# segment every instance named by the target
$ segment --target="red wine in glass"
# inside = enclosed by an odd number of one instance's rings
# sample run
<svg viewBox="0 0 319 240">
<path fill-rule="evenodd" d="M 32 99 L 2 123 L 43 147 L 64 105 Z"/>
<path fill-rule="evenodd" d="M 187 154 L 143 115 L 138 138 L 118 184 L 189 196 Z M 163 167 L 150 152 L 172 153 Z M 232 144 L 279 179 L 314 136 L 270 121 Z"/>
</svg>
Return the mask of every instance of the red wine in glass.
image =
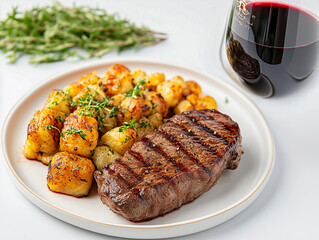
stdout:
<svg viewBox="0 0 319 240">
<path fill-rule="evenodd" d="M 268 1 L 258 1 L 250 2 L 246 0 L 235 0 L 226 31 L 226 52 L 227 58 L 233 71 L 245 84 L 249 88 L 259 95 L 265 97 L 290 93 L 296 87 L 298 87 L 298 82 L 308 77 L 313 71 L 316 66 L 319 52 L 319 20 L 314 14 L 299 7 L 288 4 Z"/>
</svg>

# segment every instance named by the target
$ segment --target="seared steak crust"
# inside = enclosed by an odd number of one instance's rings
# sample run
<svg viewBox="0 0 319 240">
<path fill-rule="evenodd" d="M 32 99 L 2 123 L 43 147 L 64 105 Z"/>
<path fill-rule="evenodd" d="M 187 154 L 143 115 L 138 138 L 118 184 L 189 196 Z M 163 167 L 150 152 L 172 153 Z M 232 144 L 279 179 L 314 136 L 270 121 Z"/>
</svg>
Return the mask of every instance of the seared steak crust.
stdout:
<svg viewBox="0 0 319 240">
<path fill-rule="evenodd" d="M 101 169 L 96 171 L 94 175 L 98 186 L 98 192 L 103 203 L 107 204 L 111 210 L 122 215 L 129 220 L 134 221 L 147 220 L 166 213 L 186 203 L 191 202 L 216 184 L 224 169 L 234 169 L 238 166 L 242 152 L 241 147 L 241 137 L 238 125 L 228 116 L 214 110 L 191 110 L 175 116 L 156 131 L 146 135 L 133 145 L 131 150 L 127 151 L 122 158 L 118 159 Z"/>
</svg>

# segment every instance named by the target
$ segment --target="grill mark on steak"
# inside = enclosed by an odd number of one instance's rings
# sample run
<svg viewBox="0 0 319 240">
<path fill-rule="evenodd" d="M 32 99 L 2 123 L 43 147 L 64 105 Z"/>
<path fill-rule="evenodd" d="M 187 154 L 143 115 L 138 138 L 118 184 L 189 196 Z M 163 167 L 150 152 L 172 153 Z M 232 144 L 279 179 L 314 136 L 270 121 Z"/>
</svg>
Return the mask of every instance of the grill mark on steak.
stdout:
<svg viewBox="0 0 319 240">
<path fill-rule="evenodd" d="M 193 117 L 185 115 L 184 116 L 195 125 L 199 127 L 202 131 L 209 133 L 210 135 L 214 137 L 219 141 L 226 145 L 230 144 L 229 143 L 226 139 L 223 138 L 218 134 L 217 133 L 206 126 L 201 124 L 202 123 L 196 122 L 199 121 L 196 117 Z"/>
<path fill-rule="evenodd" d="M 183 147 L 183 145 L 178 141 L 174 135 L 168 133 L 164 130 L 163 129 L 159 129 L 158 132 L 160 133 L 169 141 L 174 145 L 178 147 L 184 154 L 198 166 L 202 169 L 208 174 L 211 175 L 212 173 L 212 171 L 200 163 L 198 159 L 191 153 L 189 153 L 187 149 Z"/>
<path fill-rule="evenodd" d="M 175 127 L 180 128 L 183 132 L 186 135 L 190 138 L 196 143 L 200 144 L 205 150 L 213 154 L 214 155 L 218 154 L 217 153 L 215 148 L 210 146 L 205 142 L 200 141 L 203 139 L 198 139 L 196 135 L 191 131 L 190 130 L 192 129 L 187 129 L 180 121 L 179 123 L 171 121 L 172 125 L 175 125 Z"/>
<path fill-rule="evenodd" d="M 119 158 L 115 160 L 118 164 L 122 165 L 127 171 L 131 173 L 131 176 L 132 174 L 135 178 L 136 179 L 139 181 L 143 180 L 142 179 L 142 177 L 134 172 L 130 167 L 121 160 L 121 158 Z"/>
<path fill-rule="evenodd" d="M 145 161 L 144 157 L 140 153 L 135 151 L 131 149 L 132 150 L 128 150 L 128 153 L 137 160 L 141 162 L 143 165 L 143 167 L 148 167 L 150 166 L 148 162 Z"/>
<path fill-rule="evenodd" d="M 206 120 L 208 120 L 212 122 L 218 126 L 222 127 L 222 128 L 227 130 L 232 133 L 234 132 L 234 129 L 232 128 L 230 128 L 230 126 L 225 124 L 221 122 L 217 122 L 213 117 L 209 115 L 205 115 L 204 113 L 198 113 L 198 115 Z"/>
<path fill-rule="evenodd" d="M 183 164 L 176 162 L 176 159 L 172 157 L 164 151 L 162 147 L 158 144 L 153 143 L 147 136 L 145 136 L 140 140 L 146 144 L 146 146 L 147 146 L 152 149 L 156 152 L 163 156 L 168 162 L 172 163 L 175 168 L 179 171 L 186 172 L 184 171 L 188 171 L 187 170 Z"/>
<path fill-rule="evenodd" d="M 131 150 L 128 151 L 129 154 L 137 160 L 143 163 L 143 166 L 147 168 L 149 170 L 153 170 L 150 167 L 150 165 L 139 152 L 137 152 L 131 149 Z M 171 179 L 171 177 L 163 175 L 161 171 L 159 171 L 155 173 L 157 174 L 166 181 L 169 182 Z M 144 137 L 141 139 L 140 139 L 141 141 Z"/>
<path fill-rule="evenodd" d="M 106 165 L 106 166 L 103 170 L 105 170 L 109 176 L 110 175 L 113 179 L 116 179 L 116 181 L 119 181 L 123 183 L 129 188 L 133 188 L 132 187 L 121 175 L 116 173 L 114 170 L 110 169 L 108 165 Z M 113 196 L 111 196 L 109 191 L 104 191 L 104 195 L 105 193 L 112 201 L 112 202 L 118 206 L 122 205 L 120 204 L 119 204 Z M 100 174 L 104 174 L 102 172 L 102 170 L 99 170 Z M 108 190 L 108 188 L 105 189 Z"/>
</svg>

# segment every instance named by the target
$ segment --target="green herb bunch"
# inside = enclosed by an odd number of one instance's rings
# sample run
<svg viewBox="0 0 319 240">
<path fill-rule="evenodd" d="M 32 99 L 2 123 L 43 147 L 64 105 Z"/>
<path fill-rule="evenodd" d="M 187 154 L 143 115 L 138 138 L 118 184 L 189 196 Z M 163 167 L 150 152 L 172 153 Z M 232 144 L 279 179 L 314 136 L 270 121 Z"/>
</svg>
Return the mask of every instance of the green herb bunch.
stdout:
<svg viewBox="0 0 319 240">
<path fill-rule="evenodd" d="M 118 49 L 119 52 L 128 47 L 133 47 L 153 45 L 166 39 L 166 34 L 156 32 L 152 31 L 145 27 L 137 27 L 132 23 L 127 20 L 122 19 L 115 14 L 107 14 L 105 10 L 86 7 L 78 7 L 74 5 L 70 8 L 62 6 L 60 3 L 56 2 L 51 6 L 33 8 L 24 12 L 19 12 L 15 7 L 5 20 L 0 22 L 0 51 L 7 53 L 11 63 L 15 63 L 17 59 L 26 54 L 32 55 L 29 63 L 37 63 L 61 61 L 71 57 L 77 57 L 81 59 L 96 57 L 100 57 L 114 49 Z"/>
</svg>

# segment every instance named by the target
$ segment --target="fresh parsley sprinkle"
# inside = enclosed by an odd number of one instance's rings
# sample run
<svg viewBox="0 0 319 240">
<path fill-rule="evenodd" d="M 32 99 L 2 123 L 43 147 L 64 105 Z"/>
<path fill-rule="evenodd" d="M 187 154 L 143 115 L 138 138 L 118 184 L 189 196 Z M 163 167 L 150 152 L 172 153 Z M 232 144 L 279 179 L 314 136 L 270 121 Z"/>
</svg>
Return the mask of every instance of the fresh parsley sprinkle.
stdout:
<svg viewBox="0 0 319 240">
<path fill-rule="evenodd" d="M 52 125 L 47 125 L 45 126 L 47 130 L 51 130 L 54 129 L 59 131 L 60 133 L 60 129 L 59 129 L 56 127 Z"/>
<path fill-rule="evenodd" d="M 137 128 L 142 128 L 151 127 L 151 125 L 149 121 L 146 121 L 142 120 L 140 121 L 139 122 L 139 127 Z"/>
<path fill-rule="evenodd" d="M 125 96 L 128 97 L 138 98 L 139 96 L 142 97 L 143 97 L 141 90 L 141 88 L 143 92 L 145 89 L 145 79 L 144 79 L 140 81 L 135 85 L 135 87 L 126 92 Z"/>
<path fill-rule="evenodd" d="M 57 118 L 59 121 L 63 123 L 65 120 L 66 119 L 62 118 L 59 114 L 57 114 Z"/>
<path fill-rule="evenodd" d="M 62 137 L 65 134 L 71 135 L 73 134 L 77 134 L 84 140 L 86 140 L 86 135 L 84 130 L 76 129 L 71 126 L 70 127 L 70 128 L 66 130 L 61 132 Z"/>
<path fill-rule="evenodd" d="M 127 135 L 126 136 L 124 141 L 121 141 L 121 143 L 126 143 L 130 138 L 131 140 L 131 137 Z"/>
<path fill-rule="evenodd" d="M 114 151 L 110 148 L 109 147 L 109 151 L 114 155 Z"/>
<path fill-rule="evenodd" d="M 135 127 L 135 121 L 136 123 L 135 119 L 133 120 L 132 118 L 130 121 L 126 121 L 122 124 L 124 125 L 119 128 L 119 132 L 123 132 L 130 128 L 130 129 L 134 129 Z"/>
<path fill-rule="evenodd" d="M 225 103 L 229 103 L 229 101 L 227 97 L 225 99 Z"/>
</svg>

